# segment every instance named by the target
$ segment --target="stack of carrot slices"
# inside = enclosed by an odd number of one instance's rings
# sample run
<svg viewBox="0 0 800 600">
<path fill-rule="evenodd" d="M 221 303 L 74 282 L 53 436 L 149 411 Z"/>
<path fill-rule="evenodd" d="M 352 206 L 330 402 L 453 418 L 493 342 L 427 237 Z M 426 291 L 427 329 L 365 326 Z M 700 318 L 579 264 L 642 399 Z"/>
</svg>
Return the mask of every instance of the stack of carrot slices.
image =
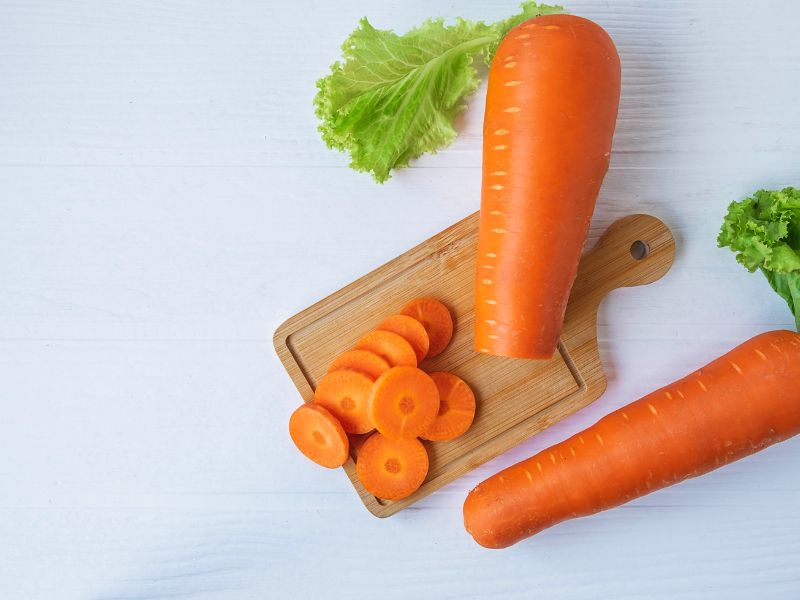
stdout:
<svg viewBox="0 0 800 600">
<path fill-rule="evenodd" d="M 365 434 L 376 431 L 359 442 L 356 468 L 359 479 L 367 491 L 382 499 L 395 500 L 409 496 L 419 488 L 427 475 L 429 463 L 426 449 L 419 438 L 430 441 L 452 440 L 466 432 L 474 419 L 476 407 L 475 397 L 469 386 L 456 375 L 446 372 L 427 373 L 418 367 L 423 360 L 440 354 L 449 343 L 453 333 L 452 317 L 446 306 L 434 298 L 425 297 L 412 300 L 398 314 L 387 317 L 378 327 L 361 338 L 354 349 L 346 351 L 334 360 L 316 388 L 313 402 L 302 405 L 292 415 L 289 426 L 291 436 L 300 451 L 313 461 L 328 468 L 341 467 L 348 458 L 351 441 L 347 434 Z"/>
</svg>

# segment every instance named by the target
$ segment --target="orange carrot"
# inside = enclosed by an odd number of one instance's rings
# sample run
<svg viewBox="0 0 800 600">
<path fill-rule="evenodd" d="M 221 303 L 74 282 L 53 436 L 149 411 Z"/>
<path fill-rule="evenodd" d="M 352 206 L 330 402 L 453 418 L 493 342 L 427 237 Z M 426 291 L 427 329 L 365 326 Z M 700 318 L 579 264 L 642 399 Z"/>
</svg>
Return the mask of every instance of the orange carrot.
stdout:
<svg viewBox="0 0 800 600">
<path fill-rule="evenodd" d="M 428 357 L 434 357 L 441 353 L 450 342 L 453 332 L 453 321 L 449 310 L 444 304 L 433 298 L 424 297 L 413 300 L 405 305 L 399 313 L 412 317 L 421 323 L 428 334 L 429 342 Z"/>
<path fill-rule="evenodd" d="M 392 440 L 379 433 L 374 433 L 362 445 L 358 455 L 356 468 L 359 479 L 367 491 L 380 498 L 387 500 L 397 500 L 408 496 L 418 489 L 427 475 L 429 464 L 427 452 L 422 443 L 416 439 Z"/>
<path fill-rule="evenodd" d="M 321 406 L 313 404 L 303 404 L 293 412 L 290 418 L 289 425 L 290 436 L 297 447 L 304 455 L 319 465 L 329 468 L 336 468 L 341 466 L 347 461 L 349 444 L 347 436 L 341 425 L 331 413 Z"/>
<path fill-rule="evenodd" d="M 429 374 L 435 383 L 439 392 L 440 400 L 439 410 L 436 418 L 420 437 L 432 441 L 441 441 L 454 439 L 465 433 L 471 425 L 475 416 L 476 406 L 475 397 L 470 387 L 460 378 L 449 372 L 433 372 Z"/>
<path fill-rule="evenodd" d="M 417 363 L 421 362 L 427 355 L 429 348 L 429 337 L 424 327 L 419 321 L 412 317 L 405 315 L 391 315 L 381 322 L 377 329 L 395 333 L 406 339 L 415 351 Z"/>
<path fill-rule="evenodd" d="M 391 367 L 400 366 L 409 366 L 416 367 L 417 363 L 416 355 L 413 348 L 410 343 L 396 333 L 385 331 L 376 330 L 367 334 L 359 340 L 356 346 L 357 349 L 366 350 L 378 355 L 388 363 Z"/>
<path fill-rule="evenodd" d="M 372 421 L 380 433 L 392 439 L 403 439 L 417 437 L 428 429 L 436 419 L 440 402 L 438 389 L 432 378 L 422 370 L 414 367 L 394 367 L 379 377 L 373 385 L 369 401 L 369 410 Z"/>
<path fill-rule="evenodd" d="M 620 94 L 620 63 L 614 44 L 605 31 L 591 21 L 571 15 L 557 14 L 530 19 L 510 31 L 501 42 L 490 68 L 483 132 L 483 179 L 477 256 L 475 349 L 500 356 L 549 359 L 554 353 L 600 186 L 607 171 Z"/>
<path fill-rule="evenodd" d="M 356 371 L 342 370 L 326 374 L 319 382 L 314 393 L 314 402 L 330 411 L 340 422 L 345 432 L 350 433 L 365 433 L 371 431 L 374 427 L 368 408 L 369 400 L 373 382 L 370 378 Z"/>
<path fill-rule="evenodd" d="M 351 350 L 339 355 L 329 366 L 328 373 L 341 370 L 353 370 L 365 374 L 373 380 L 377 379 L 381 374 L 390 368 L 388 362 L 379 356 L 371 352 L 364 350 Z"/>
<path fill-rule="evenodd" d="M 691 477 L 698 476 L 800 433 L 800 334 L 788 331 L 773 331 L 753 338 L 694 373 L 612 413 L 584 431 L 484 481 L 469 493 L 464 505 L 465 527 L 478 543 L 489 548 L 503 548 L 566 519 L 591 515 Z"/>
</svg>

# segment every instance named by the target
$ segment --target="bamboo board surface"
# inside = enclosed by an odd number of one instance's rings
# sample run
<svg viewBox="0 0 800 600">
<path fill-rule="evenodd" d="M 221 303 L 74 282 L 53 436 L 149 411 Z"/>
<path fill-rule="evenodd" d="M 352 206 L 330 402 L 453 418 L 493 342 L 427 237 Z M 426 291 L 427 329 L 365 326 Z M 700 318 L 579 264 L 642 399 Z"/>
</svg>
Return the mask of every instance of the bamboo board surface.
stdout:
<svg viewBox="0 0 800 600">
<path fill-rule="evenodd" d="M 433 296 L 444 302 L 453 313 L 455 324 L 454 338 L 443 353 L 419 365 L 427 371 L 449 370 L 465 380 L 475 391 L 478 406 L 474 423 L 467 433 L 453 441 L 426 443 L 431 464 L 424 484 L 413 495 L 398 501 L 383 501 L 365 490 L 356 476 L 355 463 L 358 443 L 354 443 L 351 457 L 343 468 L 368 510 L 380 518 L 392 515 L 598 398 L 607 387 L 596 340 L 596 313 L 601 300 L 614 288 L 646 284 L 657 280 L 669 270 L 674 257 L 674 240 L 668 228 L 659 219 L 646 215 L 631 215 L 613 223 L 593 249 L 583 256 L 567 310 L 563 332 L 556 354 L 549 362 L 495 357 L 473 351 L 475 253 L 478 218 L 477 212 L 282 323 L 273 337 L 278 355 L 304 400 L 311 401 L 317 383 L 337 355 L 353 347 L 359 338 L 416 296 Z"/>
</svg>

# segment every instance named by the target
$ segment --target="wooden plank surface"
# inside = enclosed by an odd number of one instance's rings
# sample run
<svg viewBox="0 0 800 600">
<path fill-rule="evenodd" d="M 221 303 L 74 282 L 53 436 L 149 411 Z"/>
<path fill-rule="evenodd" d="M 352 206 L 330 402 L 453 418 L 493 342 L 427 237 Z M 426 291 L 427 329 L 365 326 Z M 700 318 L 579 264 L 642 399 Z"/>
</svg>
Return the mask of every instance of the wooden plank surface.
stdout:
<svg viewBox="0 0 800 600">
<path fill-rule="evenodd" d="M 0 1 L 0 489 L 0 597 L 11 600 L 242 599 L 283 597 L 438 598 L 671 599 L 795 599 L 800 588 L 800 440 L 792 440 L 720 471 L 597 516 L 561 525 L 503 553 L 485 552 L 463 532 L 460 510 L 467 490 L 496 471 L 568 436 L 629 401 L 698 367 L 753 334 L 793 323 L 783 304 L 756 275 L 747 275 L 714 240 L 727 204 L 758 188 L 799 184 L 800 5 L 795 1 L 577 0 L 568 9 L 606 26 L 620 48 L 624 86 L 612 161 L 593 219 L 590 244 L 615 220 L 630 213 L 651 213 L 667 223 L 678 241 L 674 268 L 661 282 L 611 293 L 598 313 L 598 341 L 609 388 L 601 399 L 390 519 L 376 520 L 364 511 L 345 477 L 320 471 L 292 452 L 285 425 L 297 392 L 272 350 L 271 333 L 289 316 L 478 209 L 482 87 L 457 125 L 461 134 L 452 146 L 377 186 L 320 143 L 311 105 L 315 81 L 338 55 L 341 42 L 365 14 L 379 27 L 410 28 L 431 15 L 496 20 L 513 12 L 518 2 L 369 1 L 142 0 L 138 2 Z"/>
</svg>

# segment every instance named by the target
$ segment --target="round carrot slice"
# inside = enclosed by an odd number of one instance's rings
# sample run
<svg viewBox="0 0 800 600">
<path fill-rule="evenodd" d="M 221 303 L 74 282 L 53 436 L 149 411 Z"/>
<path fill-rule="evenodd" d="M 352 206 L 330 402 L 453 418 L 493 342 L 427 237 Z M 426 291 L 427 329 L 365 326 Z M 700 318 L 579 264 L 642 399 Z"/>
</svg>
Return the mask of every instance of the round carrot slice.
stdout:
<svg viewBox="0 0 800 600">
<path fill-rule="evenodd" d="M 427 356 L 432 357 L 441 353 L 450 342 L 453 332 L 453 321 L 449 310 L 444 304 L 434 298 L 424 297 L 413 300 L 404 306 L 400 313 L 412 317 L 421 323 L 427 332 L 429 339 L 429 348 Z"/>
<path fill-rule="evenodd" d="M 376 354 L 366 350 L 351 350 L 339 355 L 331 364 L 328 370 L 328 373 L 341 370 L 353 370 L 364 374 L 375 380 L 384 372 L 388 370 L 390 366 L 388 362 Z"/>
<path fill-rule="evenodd" d="M 380 433 L 392 439 L 405 439 L 417 437 L 431 426 L 437 416 L 440 402 L 438 389 L 432 378 L 419 368 L 402 366 L 392 368 L 379 377 L 373 385 L 369 403 L 369 409 L 372 421 Z"/>
<path fill-rule="evenodd" d="M 289 427 L 290 435 L 297 448 L 307 457 L 319 465 L 329 468 L 336 468 L 341 466 L 347 461 L 349 446 L 349 442 L 346 434 L 342 426 L 330 412 L 321 406 L 312 404 L 303 404 L 290 416 Z"/>
<path fill-rule="evenodd" d="M 419 488 L 427 475 L 429 464 L 427 452 L 423 444 L 417 439 L 392 440 L 379 433 L 374 433 L 364 442 L 359 451 L 356 468 L 360 481 L 368 491 L 379 498 L 387 500 L 396 500 L 409 496 Z"/>
<path fill-rule="evenodd" d="M 314 398 L 315 403 L 327 409 L 335 417 L 339 420 L 345 432 L 350 433 L 365 433 L 371 431 L 374 427 L 368 409 L 369 398 L 373 382 L 370 378 L 363 374 L 355 371 L 342 370 L 326 374 L 319 382 L 315 391 Z"/>
<path fill-rule="evenodd" d="M 398 315 L 389 315 L 378 327 L 379 330 L 389 331 L 397 334 L 404 338 L 413 348 L 417 359 L 417 363 L 421 362 L 426 356 L 428 352 L 430 343 L 428 335 L 421 323 L 414 318 L 407 315 Z"/>
<path fill-rule="evenodd" d="M 417 363 L 416 355 L 410 343 L 398 334 L 387 331 L 376 330 L 367 334 L 357 343 L 356 348 L 373 352 L 388 362 L 391 367 L 400 366 L 409 366 L 416 367 Z"/>
<path fill-rule="evenodd" d="M 476 402 L 474 394 L 470 387 L 460 378 L 449 372 L 433 372 L 429 375 L 436 385 L 440 396 L 440 402 L 438 414 L 432 425 L 420 436 L 424 439 L 435 441 L 450 440 L 460 436 L 468 430 L 474 419 L 476 408 Z"/>
</svg>

